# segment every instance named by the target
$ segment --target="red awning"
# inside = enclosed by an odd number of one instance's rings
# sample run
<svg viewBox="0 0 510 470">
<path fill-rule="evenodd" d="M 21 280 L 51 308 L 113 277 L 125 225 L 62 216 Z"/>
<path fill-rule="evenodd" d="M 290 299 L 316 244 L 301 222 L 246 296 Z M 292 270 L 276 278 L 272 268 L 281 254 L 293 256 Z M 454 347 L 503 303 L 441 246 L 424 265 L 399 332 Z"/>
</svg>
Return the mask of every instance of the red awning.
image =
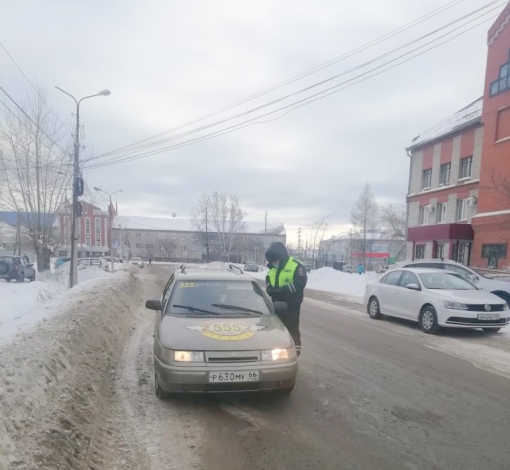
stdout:
<svg viewBox="0 0 510 470">
<path fill-rule="evenodd" d="M 416 227 L 410 227 L 408 230 L 408 241 L 413 242 L 420 242 L 436 240 L 438 241 L 445 240 L 473 240 L 474 236 L 473 230 L 471 224 L 438 224 L 436 225 L 427 225 Z"/>
</svg>

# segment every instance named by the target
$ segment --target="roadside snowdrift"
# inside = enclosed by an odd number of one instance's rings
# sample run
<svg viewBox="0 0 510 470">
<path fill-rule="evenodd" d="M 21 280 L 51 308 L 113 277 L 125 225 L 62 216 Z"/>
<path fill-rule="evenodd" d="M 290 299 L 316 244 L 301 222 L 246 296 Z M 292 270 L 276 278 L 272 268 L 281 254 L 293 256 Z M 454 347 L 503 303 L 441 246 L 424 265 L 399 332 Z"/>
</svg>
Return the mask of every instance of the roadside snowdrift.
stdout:
<svg viewBox="0 0 510 470">
<path fill-rule="evenodd" d="M 29 334 L 21 334 L 10 343 L 0 348 L 0 470 L 7 469 L 9 464 L 20 470 L 36 469 L 52 469 L 93 468 L 86 466 L 93 457 L 90 453 L 89 445 L 96 432 L 94 425 L 96 415 L 101 413 L 102 389 L 105 385 L 110 364 L 117 356 L 126 337 L 134 310 L 139 306 L 139 283 L 129 272 L 121 272 L 113 274 L 104 273 L 109 277 L 85 281 L 47 305 L 54 313 L 37 330 Z"/>
</svg>

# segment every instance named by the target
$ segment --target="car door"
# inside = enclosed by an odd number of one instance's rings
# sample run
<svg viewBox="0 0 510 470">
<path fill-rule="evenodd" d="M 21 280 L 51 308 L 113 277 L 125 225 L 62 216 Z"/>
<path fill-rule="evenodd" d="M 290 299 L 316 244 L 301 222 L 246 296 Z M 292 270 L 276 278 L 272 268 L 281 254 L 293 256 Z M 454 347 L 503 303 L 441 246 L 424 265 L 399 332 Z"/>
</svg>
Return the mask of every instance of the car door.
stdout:
<svg viewBox="0 0 510 470">
<path fill-rule="evenodd" d="M 375 294 L 378 299 L 381 313 L 397 316 L 398 314 L 398 309 L 397 305 L 398 301 L 398 295 L 401 288 L 399 285 L 399 281 L 402 274 L 402 270 L 396 270 L 390 272 L 384 276 L 375 288 Z"/>
<path fill-rule="evenodd" d="M 416 321 L 418 320 L 419 312 L 422 305 L 422 297 L 421 284 L 416 274 L 409 271 L 404 271 L 399 281 L 400 289 L 398 297 L 398 302 L 397 306 L 400 317 Z M 407 289 L 409 288 L 405 287 L 411 284 L 414 284 L 420 287 L 420 290 Z"/>
</svg>

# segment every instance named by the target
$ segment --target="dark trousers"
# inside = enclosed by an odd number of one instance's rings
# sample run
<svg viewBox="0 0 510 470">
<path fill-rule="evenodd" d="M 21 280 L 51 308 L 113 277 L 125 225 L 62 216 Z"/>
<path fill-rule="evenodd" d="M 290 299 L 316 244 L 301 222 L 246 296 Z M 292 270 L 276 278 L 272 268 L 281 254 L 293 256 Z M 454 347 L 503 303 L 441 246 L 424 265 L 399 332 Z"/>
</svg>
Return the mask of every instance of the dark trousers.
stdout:
<svg viewBox="0 0 510 470">
<path fill-rule="evenodd" d="M 296 350 L 300 353 L 301 347 L 301 338 L 299 326 L 300 318 L 300 304 L 295 305 L 289 305 L 288 309 L 277 313 L 279 317 L 291 335 L 296 346 Z"/>
</svg>

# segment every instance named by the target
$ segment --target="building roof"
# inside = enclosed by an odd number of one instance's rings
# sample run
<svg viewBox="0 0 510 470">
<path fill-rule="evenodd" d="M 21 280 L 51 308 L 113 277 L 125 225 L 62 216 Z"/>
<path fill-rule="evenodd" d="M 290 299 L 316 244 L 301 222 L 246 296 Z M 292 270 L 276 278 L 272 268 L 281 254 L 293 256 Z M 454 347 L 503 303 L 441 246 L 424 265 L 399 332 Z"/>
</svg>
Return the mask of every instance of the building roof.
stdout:
<svg viewBox="0 0 510 470">
<path fill-rule="evenodd" d="M 411 145 L 408 149 L 413 149 L 436 140 L 449 134 L 460 131 L 465 128 L 481 122 L 483 98 L 483 96 L 464 108 L 447 118 L 443 120 L 414 138 Z"/>
<path fill-rule="evenodd" d="M 118 216 L 114 218 L 114 227 L 117 228 L 145 231 L 153 230 L 166 231 L 191 232 L 197 232 L 193 219 L 181 219 L 131 216 Z M 247 228 L 243 233 L 250 234 L 264 234 L 264 233 L 276 235 L 286 235 L 285 226 L 281 223 L 277 224 L 271 223 L 267 223 L 267 232 L 264 222 L 250 221 L 246 221 Z M 211 233 L 215 231 L 211 223 L 210 229 Z"/>
<path fill-rule="evenodd" d="M 510 1 L 502 11 L 491 27 L 488 32 L 488 45 L 490 46 L 499 36 L 504 29 L 510 22 Z"/>
</svg>

